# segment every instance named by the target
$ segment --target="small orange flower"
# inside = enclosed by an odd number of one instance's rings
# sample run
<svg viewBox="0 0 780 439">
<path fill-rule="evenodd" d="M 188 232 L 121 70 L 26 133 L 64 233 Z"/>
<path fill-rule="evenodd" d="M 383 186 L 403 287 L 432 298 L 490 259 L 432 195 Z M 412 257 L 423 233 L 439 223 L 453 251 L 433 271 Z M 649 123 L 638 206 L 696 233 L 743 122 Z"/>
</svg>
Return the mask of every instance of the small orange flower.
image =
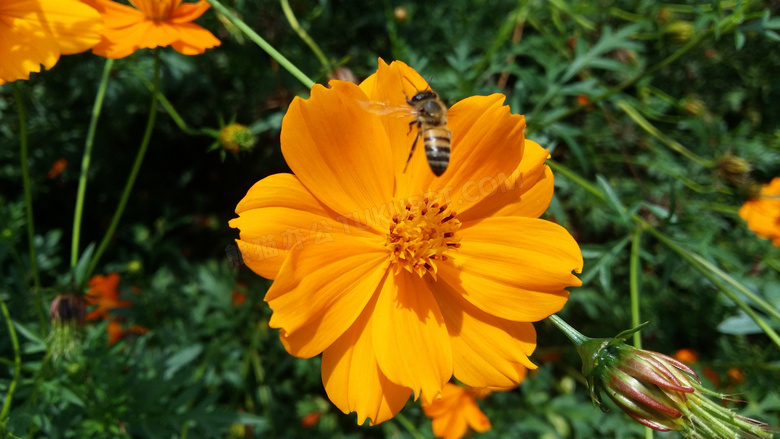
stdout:
<svg viewBox="0 0 780 439">
<path fill-rule="evenodd" d="M 115 308 L 132 306 L 132 302 L 128 301 L 121 301 L 118 299 L 119 295 L 117 288 L 120 278 L 117 273 L 110 273 L 108 276 L 98 275 L 93 276 L 87 283 L 91 288 L 86 296 L 87 303 L 98 306 L 86 316 L 86 320 L 90 321 L 100 319 L 98 318 L 107 319 L 112 318 L 109 311 Z"/>
<path fill-rule="evenodd" d="M 739 212 L 740 217 L 746 221 L 748 228 L 754 232 L 759 237 L 763 239 L 771 239 L 775 246 L 780 247 L 780 177 L 776 177 L 768 184 L 763 186 L 758 197 L 746 201 L 740 209 Z"/>
<path fill-rule="evenodd" d="M 694 351 L 690 349 L 684 348 L 686 349 L 681 349 L 676 352 L 673 357 L 677 360 L 688 364 L 692 364 L 698 362 L 698 354 Z"/>
<path fill-rule="evenodd" d="M 53 179 L 57 177 L 67 166 L 67 160 L 63 158 L 59 158 L 53 165 L 47 174 L 47 179 Z"/>
<path fill-rule="evenodd" d="M 40 72 L 41 64 L 47 70 L 54 66 L 61 55 L 73 54 L 86 51 L 100 41 L 100 32 L 103 27 L 102 20 L 98 12 L 77 0 L 1 0 L 0 5 L 0 84 L 21 79 L 28 80 L 30 72 Z"/>
<path fill-rule="evenodd" d="M 320 418 L 322 414 L 320 411 L 314 411 L 306 415 L 301 419 L 301 423 L 302 427 L 307 429 L 312 427 L 316 425 Z"/>
<path fill-rule="evenodd" d="M 745 373 L 738 368 L 732 367 L 727 371 L 727 375 L 728 379 L 731 384 L 741 384 L 745 379 Z"/>
<path fill-rule="evenodd" d="M 480 433 L 490 430 L 491 426 L 490 422 L 486 415 L 481 411 L 476 402 L 477 398 L 482 399 L 489 393 L 481 389 L 465 388 L 452 383 L 446 383 L 442 390 L 441 397 L 428 404 L 423 403 L 423 409 L 426 415 L 432 419 L 432 427 L 434 434 L 437 438 L 454 439 L 462 438 L 467 432 L 469 427 Z"/>
<path fill-rule="evenodd" d="M 525 119 L 511 113 L 503 95 L 475 96 L 456 103 L 449 109 L 447 126 L 452 134 L 452 153 L 448 169 L 438 178 L 430 169 L 421 145 L 405 167 L 416 132 L 409 129 L 409 119 L 370 112 L 371 102 L 385 103 L 390 108 L 408 106 L 405 97 L 429 86 L 418 73 L 400 61 L 388 65 L 381 61 L 377 72 L 359 85 L 337 80 L 313 88 L 309 100 L 295 98 L 283 120 L 281 132 L 282 153 L 294 174 L 274 174 L 256 183 L 236 208 L 239 217 L 230 221 L 231 227 L 240 228 L 239 248 L 248 267 L 261 276 L 274 280 L 264 299 L 274 312 L 268 325 L 281 329 L 281 340 L 289 353 L 306 359 L 322 353 L 322 379 L 329 397 L 343 412 L 357 411 L 359 424 L 370 418 L 373 425 L 394 417 L 413 393 L 428 404 L 436 399 L 452 376 L 472 387 L 512 387 L 524 379 L 527 368 L 537 368 L 528 358 L 537 345 L 533 323 L 561 309 L 569 298 L 567 287 L 581 285 L 574 273 L 582 269 L 582 255 L 576 242 L 563 227 L 539 218 L 553 198 L 553 174 L 545 164 L 549 151 L 524 137 Z"/>
<path fill-rule="evenodd" d="M 106 27 L 102 35 L 102 39 L 92 50 L 97 55 L 115 59 L 122 58 L 130 55 L 140 48 L 151 48 L 171 46 L 177 51 L 185 55 L 195 55 L 203 53 L 207 49 L 217 46 L 221 43 L 213 34 L 204 28 L 191 22 L 200 17 L 210 6 L 205 0 L 201 0 L 196 3 L 182 3 L 182 0 L 129 0 L 134 7 L 126 6 L 111 0 L 82 0 L 96 9 L 103 15 Z"/>
</svg>

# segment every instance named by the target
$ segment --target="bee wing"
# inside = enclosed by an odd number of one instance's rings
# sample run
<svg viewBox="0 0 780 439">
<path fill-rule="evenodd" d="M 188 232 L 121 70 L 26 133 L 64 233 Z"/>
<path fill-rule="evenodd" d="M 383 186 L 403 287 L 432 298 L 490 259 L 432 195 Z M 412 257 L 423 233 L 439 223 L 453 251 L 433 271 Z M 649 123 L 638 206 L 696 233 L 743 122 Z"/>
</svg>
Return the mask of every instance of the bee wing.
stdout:
<svg viewBox="0 0 780 439">
<path fill-rule="evenodd" d="M 413 106 L 407 105 L 394 105 L 388 102 L 378 101 L 361 101 L 360 104 L 365 110 L 380 116 L 386 116 L 404 118 L 412 118 L 416 117 Z"/>
</svg>

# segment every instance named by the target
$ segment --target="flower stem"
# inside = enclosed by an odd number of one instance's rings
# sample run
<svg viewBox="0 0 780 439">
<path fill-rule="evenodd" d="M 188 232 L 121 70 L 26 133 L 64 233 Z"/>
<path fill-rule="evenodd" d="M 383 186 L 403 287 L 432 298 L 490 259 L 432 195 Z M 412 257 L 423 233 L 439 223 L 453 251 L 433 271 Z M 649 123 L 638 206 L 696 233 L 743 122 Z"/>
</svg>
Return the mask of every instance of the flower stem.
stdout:
<svg viewBox="0 0 780 439">
<path fill-rule="evenodd" d="M 5 400 L 1 411 L 0 412 L 0 425 L 4 425 L 4 420 L 10 411 L 12 398 L 16 388 L 21 372 L 21 363 L 20 348 L 16 332 L 8 309 L 0 294 L 0 306 L 2 313 L 6 320 L 9 333 L 11 340 L 14 353 L 14 376 L 8 388 Z"/>
<path fill-rule="evenodd" d="M 637 227 L 633 237 L 631 250 L 630 263 L 630 287 L 631 309 L 631 327 L 635 328 L 640 325 L 639 284 L 640 271 L 639 262 L 639 254 L 641 247 L 642 228 Z M 633 343 L 636 348 L 642 349 L 641 337 L 638 331 L 633 334 Z"/>
<path fill-rule="evenodd" d="M 39 319 L 41 331 L 45 332 L 47 325 L 47 321 L 43 312 L 42 305 L 42 300 L 40 292 L 40 279 L 37 261 L 37 255 L 34 238 L 35 234 L 34 227 L 34 220 L 30 179 L 28 165 L 28 143 L 26 119 L 26 113 L 20 88 L 17 82 L 13 82 L 12 87 L 19 117 L 20 129 L 19 135 L 20 141 L 21 170 L 22 174 L 26 212 L 26 217 L 28 241 L 30 256 L 30 265 L 33 281 L 34 294 L 36 298 L 35 306 Z"/>
<path fill-rule="evenodd" d="M 151 100 L 149 116 L 147 122 L 146 129 L 134 163 L 133 167 L 125 185 L 121 198 L 108 229 L 105 234 L 92 259 L 85 274 L 85 279 L 89 278 L 95 269 L 99 260 L 109 243 L 117 227 L 128 200 L 145 155 L 151 136 L 156 116 L 158 99 L 157 98 L 157 91 L 159 88 L 160 64 L 160 51 L 158 47 L 154 53 L 154 71 L 153 75 L 154 89 Z"/>
<path fill-rule="evenodd" d="M 279 63 L 283 67 L 299 80 L 302 84 L 308 88 L 312 88 L 315 83 L 261 37 L 253 30 L 246 25 L 243 21 L 238 18 L 229 10 L 217 0 L 207 0 L 217 12 L 223 15 L 249 38 Z"/>
<path fill-rule="evenodd" d="M 317 44 L 300 25 L 290 7 L 288 0 L 280 0 L 281 6 L 285 16 L 292 28 L 304 42 L 308 45 L 320 62 L 327 75 L 331 74 L 331 64 Z"/>
<path fill-rule="evenodd" d="M 562 319 L 555 314 L 549 316 L 550 322 L 554 325 L 570 339 L 578 348 L 591 339 L 585 336 L 569 325 Z"/>
<path fill-rule="evenodd" d="M 91 155 L 97 124 L 101 111 L 109 76 L 114 60 L 109 58 L 105 63 L 103 71 L 92 111 L 90 123 L 85 143 L 85 148 L 82 160 L 73 224 L 70 268 L 75 268 L 78 261 L 80 234 L 85 195 L 88 178 L 88 173 L 91 160 Z"/>
<path fill-rule="evenodd" d="M 399 413 L 395 415 L 395 419 L 404 426 L 407 430 L 414 438 L 419 439 L 423 439 L 424 437 L 416 428 L 413 423 L 408 420 L 403 414 Z"/>
</svg>

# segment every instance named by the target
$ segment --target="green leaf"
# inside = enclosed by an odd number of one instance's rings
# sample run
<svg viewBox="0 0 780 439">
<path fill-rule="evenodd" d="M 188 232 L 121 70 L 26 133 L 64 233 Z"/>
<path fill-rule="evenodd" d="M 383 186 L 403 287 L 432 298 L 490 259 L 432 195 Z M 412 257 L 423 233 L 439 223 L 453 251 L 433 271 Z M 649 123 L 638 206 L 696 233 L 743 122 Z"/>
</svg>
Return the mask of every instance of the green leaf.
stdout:
<svg viewBox="0 0 780 439">
<path fill-rule="evenodd" d="M 629 227 L 629 220 L 628 215 L 620 199 L 608 181 L 602 175 L 597 175 L 597 183 L 602 192 L 605 196 L 605 199 L 610 208 L 617 213 L 620 223 L 626 227 Z"/>
<path fill-rule="evenodd" d="M 166 360 L 165 365 L 166 369 L 163 377 L 168 380 L 177 372 L 182 368 L 191 362 L 201 354 L 203 350 L 203 346 L 200 344 L 196 344 L 180 351 Z"/>
</svg>

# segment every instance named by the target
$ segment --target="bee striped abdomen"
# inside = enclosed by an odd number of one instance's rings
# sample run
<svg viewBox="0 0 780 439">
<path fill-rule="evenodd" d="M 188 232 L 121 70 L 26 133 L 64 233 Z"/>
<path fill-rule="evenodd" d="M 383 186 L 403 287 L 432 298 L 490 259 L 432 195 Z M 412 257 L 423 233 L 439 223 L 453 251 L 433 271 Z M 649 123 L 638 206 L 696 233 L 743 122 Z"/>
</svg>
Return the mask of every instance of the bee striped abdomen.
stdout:
<svg viewBox="0 0 780 439">
<path fill-rule="evenodd" d="M 437 176 L 442 175 L 446 169 L 449 163 L 451 147 L 451 134 L 449 130 L 444 127 L 426 127 L 422 132 L 424 147 L 427 160 L 432 172 Z"/>
</svg>

